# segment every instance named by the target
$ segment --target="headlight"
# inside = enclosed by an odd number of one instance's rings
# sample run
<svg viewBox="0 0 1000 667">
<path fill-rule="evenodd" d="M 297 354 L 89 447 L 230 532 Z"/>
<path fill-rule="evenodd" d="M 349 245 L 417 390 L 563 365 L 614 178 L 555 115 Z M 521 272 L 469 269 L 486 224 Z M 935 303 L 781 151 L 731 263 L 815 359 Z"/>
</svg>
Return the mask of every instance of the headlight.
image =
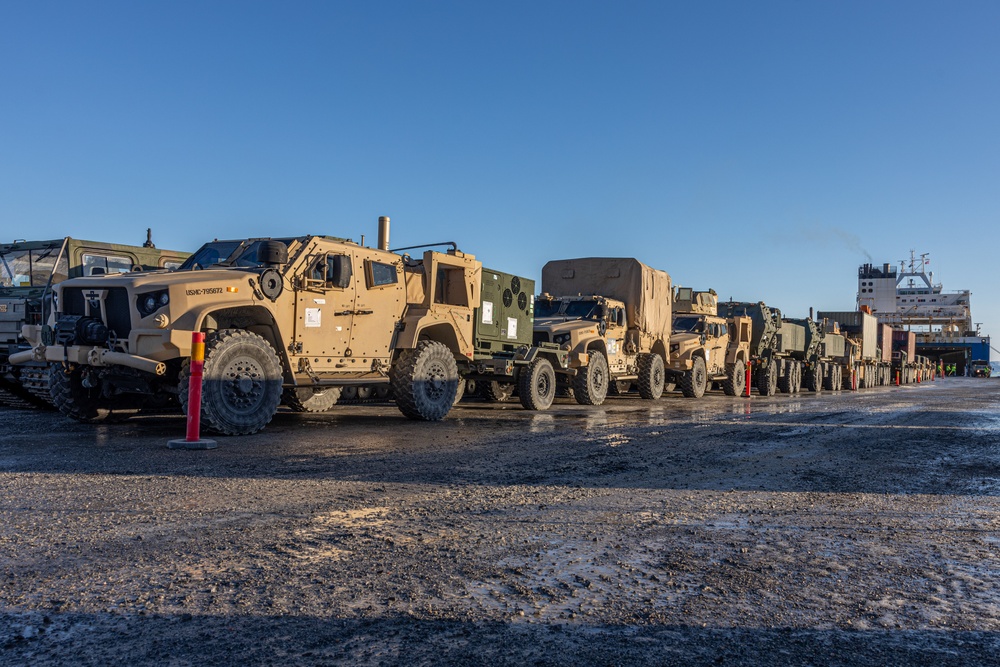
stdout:
<svg viewBox="0 0 1000 667">
<path fill-rule="evenodd" d="M 561 344 L 569 342 L 572 334 L 558 334 L 553 336 L 552 341 L 557 344 L 561 345 Z"/>
<path fill-rule="evenodd" d="M 169 304 L 169 294 L 167 290 L 159 290 L 159 291 L 138 295 L 137 300 L 137 307 L 142 317 L 148 317 L 161 308 Z"/>
<path fill-rule="evenodd" d="M 680 347 L 679 343 L 672 343 L 670 346 L 670 351 L 671 353 L 675 353 L 679 352 Z"/>
</svg>

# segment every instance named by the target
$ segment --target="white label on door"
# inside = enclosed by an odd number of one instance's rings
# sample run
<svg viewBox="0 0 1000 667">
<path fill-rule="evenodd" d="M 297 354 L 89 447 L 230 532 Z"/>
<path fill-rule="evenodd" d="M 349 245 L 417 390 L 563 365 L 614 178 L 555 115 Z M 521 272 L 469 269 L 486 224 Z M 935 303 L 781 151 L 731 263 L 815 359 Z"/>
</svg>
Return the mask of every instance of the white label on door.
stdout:
<svg viewBox="0 0 1000 667">
<path fill-rule="evenodd" d="M 314 298 L 313 300 L 315 304 L 325 305 L 326 301 L 325 302 L 325 298 Z"/>
<path fill-rule="evenodd" d="M 510 339 L 517 339 L 517 318 L 507 318 L 507 337 Z"/>
<path fill-rule="evenodd" d="M 486 301 L 482 301 L 482 324 L 493 325 L 493 306 L 492 302 Z"/>
<path fill-rule="evenodd" d="M 321 308 L 305 308 L 305 327 L 310 328 L 316 328 L 321 327 L 321 315 L 322 311 Z"/>
</svg>

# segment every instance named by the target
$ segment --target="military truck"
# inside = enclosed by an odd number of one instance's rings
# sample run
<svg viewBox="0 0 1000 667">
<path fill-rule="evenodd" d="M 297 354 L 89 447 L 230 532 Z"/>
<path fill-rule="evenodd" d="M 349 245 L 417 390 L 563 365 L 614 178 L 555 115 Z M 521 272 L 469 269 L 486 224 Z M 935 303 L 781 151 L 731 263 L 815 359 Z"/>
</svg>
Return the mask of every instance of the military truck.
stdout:
<svg viewBox="0 0 1000 667">
<path fill-rule="evenodd" d="M 718 314 L 724 317 L 744 316 L 752 319 L 752 337 L 750 345 L 750 360 L 755 371 L 754 384 L 761 396 L 773 395 L 779 390 L 784 393 L 798 393 L 803 385 L 803 362 L 806 356 L 806 332 L 804 326 L 783 318 L 779 309 L 767 306 L 764 302 L 742 302 L 730 301 L 719 305 Z"/>
<path fill-rule="evenodd" d="M 633 258 L 579 258 L 549 261 L 542 269 L 542 293 L 535 301 L 534 341 L 536 345 L 552 343 L 569 353 L 569 368 L 559 370 L 559 386 L 571 390 L 578 404 L 599 405 L 604 402 L 612 384 L 616 390 L 624 390 L 634 383 L 643 399 L 656 399 L 662 395 L 666 379 L 665 372 L 671 328 L 671 280 L 666 272 L 654 269 Z"/>
<path fill-rule="evenodd" d="M 72 237 L 35 241 L 19 241 L 0 245 L 0 396 L 13 397 L 36 405 L 51 406 L 48 387 L 48 369 L 46 364 L 38 363 L 15 366 L 9 363 L 9 356 L 31 348 L 21 335 L 23 325 L 42 325 L 52 311 L 52 287 L 65 280 L 86 276 L 161 270 L 179 267 L 189 253 L 158 249 L 152 244 L 151 233 L 148 229 L 145 245 L 135 246 L 77 239 Z"/>
<path fill-rule="evenodd" d="M 670 365 L 667 370 L 668 376 L 677 383 L 685 397 L 701 398 L 712 383 L 720 383 L 727 396 L 741 395 L 746 390 L 746 365 L 750 357 L 751 319 L 741 315 L 730 317 L 718 316 L 718 297 L 714 290 L 697 291 L 687 287 L 678 287 L 674 300 L 673 331 L 670 340 Z"/>
<path fill-rule="evenodd" d="M 891 377 L 891 345 L 888 354 L 879 345 L 879 325 L 874 315 L 864 311 L 818 311 L 817 317 L 828 322 L 830 327 L 835 321 L 845 337 L 845 355 L 841 360 L 843 388 L 851 390 L 888 385 Z"/>
<path fill-rule="evenodd" d="M 398 409 L 410 419 L 441 420 L 453 405 L 461 372 L 481 371 L 486 362 L 477 351 L 475 312 L 482 304 L 482 263 L 450 243 L 447 251 L 425 250 L 420 259 L 388 250 L 389 218 L 381 218 L 376 249 L 329 235 L 215 241 L 206 244 L 171 273 L 117 275 L 67 281 L 57 286 L 58 310 L 55 325 L 24 328 L 33 350 L 10 357 L 12 362 L 49 361 L 53 400 L 60 411 L 80 421 L 94 421 L 133 409 L 151 399 L 175 394 L 187 412 L 192 332 L 206 333 L 202 419 L 209 430 L 228 435 L 256 433 L 268 424 L 282 401 L 296 411 L 322 411 L 336 404 L 341 388 L 390 383 Z M 489 370 L 518 380 L 525 406 L 542 409 L 555 389 L 550 365 L 557 355 L 522 344 Z"/>
<path fill-rule="evenodd" d="M 816 322 L 811 317 L 798 319 L 790 318 L 786 322 L 802 327 L 804 334 L 804 349 L 800 351 L 793 351 L 792 356 L 802 363 L 802 387 L 813 392 L 818 392 L 822 389 L 830 391 L 840 389 L 842 385 L 842 372 L 839 360 L 845 355 L 845 339 L 836 329 L 827 332 L 822 322 Z"/>
</svg>

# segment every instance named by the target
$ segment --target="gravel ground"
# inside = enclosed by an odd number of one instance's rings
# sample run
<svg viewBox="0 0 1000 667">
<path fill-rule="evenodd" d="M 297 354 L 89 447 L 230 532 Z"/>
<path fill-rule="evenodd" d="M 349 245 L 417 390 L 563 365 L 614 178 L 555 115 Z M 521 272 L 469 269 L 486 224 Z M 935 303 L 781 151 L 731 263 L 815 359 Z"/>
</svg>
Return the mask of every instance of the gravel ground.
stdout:
<svg viewBox="0 0 1000 667">
<path fill-rule="evenodd" d="M 910 387 L 749 399 L 710 395 L 699 401 L 670 396 L 655 402 L 619 397 L 591 410 L 561 399 L 549 412 L 530 413 L 515 405 L 462 404 L 442 424 L 408 423 L 393 406 L 347 406 L 323 415 L 280 414 L 261 435 L 220 439 L 216 451 L 167 450 L 165 441 L 183 435 L 183 418 L 147 415 L 113 426 L 84 426 L 49 413 L 0 407 L 0 665 L 212 664 L 467 664 L 1000 665 L 1000 380 L 950 379 Z"/>
</svg>

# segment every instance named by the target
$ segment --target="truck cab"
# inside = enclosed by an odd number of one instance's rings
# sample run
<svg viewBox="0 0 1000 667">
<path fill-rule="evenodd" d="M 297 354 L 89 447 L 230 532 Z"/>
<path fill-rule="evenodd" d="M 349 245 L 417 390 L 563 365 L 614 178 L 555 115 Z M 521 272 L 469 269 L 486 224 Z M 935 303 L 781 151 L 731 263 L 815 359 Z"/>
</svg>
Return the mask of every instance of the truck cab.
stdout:
<svg viewBox="0 0 1000 667">
<path fill-rule="evenodd" d="M 739 316 L 727 318 L 717 316 L 718 302 L 715 290 L 698 291 L 685 287 L 678 287 L 675 296 L 668 374 L 678 383 L 685 397 L 701 398 L 712 382 L 719 382 L 727 395 L 740 395 L 746 389 L 746 370 L 751 332 L 751 318 Z"/>
</svg>

